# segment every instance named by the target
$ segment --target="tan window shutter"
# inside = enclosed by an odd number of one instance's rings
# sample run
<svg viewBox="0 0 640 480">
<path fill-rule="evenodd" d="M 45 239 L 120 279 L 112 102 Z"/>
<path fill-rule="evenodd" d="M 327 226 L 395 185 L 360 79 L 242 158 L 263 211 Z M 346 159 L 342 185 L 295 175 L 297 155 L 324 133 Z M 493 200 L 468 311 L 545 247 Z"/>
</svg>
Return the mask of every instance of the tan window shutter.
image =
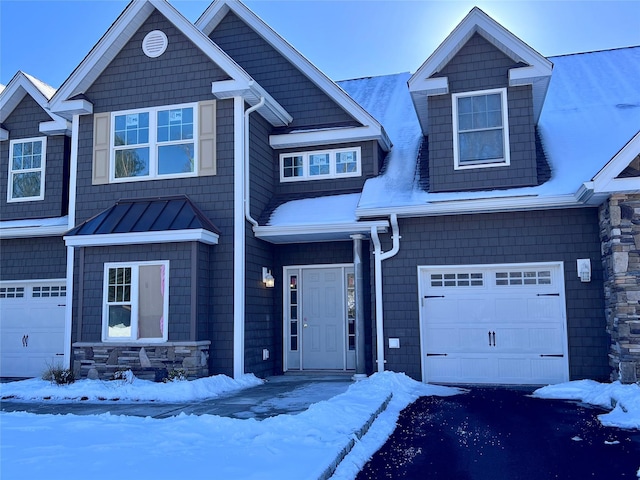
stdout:
<svg viewBox="0 0 640 480">
<path fill-rule="evenodd" d="M 199 158 L 198 160 L 199 170 L 198 174 L 201 176 L 216 175 L 216 101 L 212 100 L 199 103 L 199 134 L 198 138 L 199 144 Z"/>
<path fill-rule="evenodd" d="M 92 184 L 96 185 L 109 183 L 110 134 L 110 113 L 94 114 L 93 149 Z"/>
</svg>

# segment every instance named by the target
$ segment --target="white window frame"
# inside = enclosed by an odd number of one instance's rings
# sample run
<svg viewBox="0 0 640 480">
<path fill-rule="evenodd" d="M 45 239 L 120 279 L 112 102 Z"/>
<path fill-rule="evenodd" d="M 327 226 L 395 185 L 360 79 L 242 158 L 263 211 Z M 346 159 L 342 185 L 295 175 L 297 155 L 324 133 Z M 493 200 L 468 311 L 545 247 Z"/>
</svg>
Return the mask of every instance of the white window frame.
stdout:
<svg viewBox="0 0 640 480">
<path fill-rule="evenodd" d="M 348 178 L 361 176 L 362 167 L 361 152 L 361 146 L 344 148 L 284 153 L 280 154 L 280 182 L 287 182 L 310 181 L 317 180 L 344 178 Z M 337 154 L 348 152 L 355 152 L 356 156 L 356 172 L 337 173 Z M 321 175 L 310 175 L 310 157 L 313 155 L 322 155 L 329 154 L 329 173 Z M 303 172 L 302 176 L 284 177 L 284 159 L 298 156 L 303 158 Z"/>
<path fill-rule="evenodd" d="M 458 170 L 484 168 L 498 167 L 510 165 L 509 132 L 507 90 L 506 88 L 492 89 L 468 92 L 456 93 L 452 94 L 453 139 L 454 161 L 454 170 Z M 502 110 L 503 154 L 505 155 L 500 159 L 482 160 L 460 163 L 459 150 L 458 100 L 460 98 L 489 95 L 492 94 L 501 94 Z M 481 129 L 475 130 L 468 130 L 464 132 L 482 131 Z"/>
<path fill-rule="evenodd" d="M 47 138 L 44 136 L 40 137 L 36 137 L 16 139 L 10 141 L 9 150 L 8 178 L 7 191 L 7 203 L 21 202 L 39 201 L 44 199 L 45 193 L 46 154 L 47 142 Z M 13 168 L 13 160 L 14 144 L 38 142 L 37 141 L 41 142 L 42 148 L 40 168 L 35 168 L 15 170 Z M 40 189 L 40 194 L 37 196 L 13 198 L 13 175 L 20 173 L 29 173 L 31 172 L 40 172 L 41 176 Z"/>
<path fill-rule="evenodd" d="M 169 271 L 170 260 L 164 260 L 162 261 L 128 262 L 104 263 L 103 287 L 102 336 L 102 341 L 106 343 L 162 343 L 167 342 L 168 338 L 169 288 Z M 160 266 L 164 266 L 164 285 L 163 308 L 163 319 L 162 338 L 138 338 L 139 267 L 144 266 Z M 108 302 L 109 270 L 115 268 L 131 268 L 131 287 L 130 302 L 126 303 L 131 305 L 131 337 L 110 337 L 108 333 L 109 325 L 109 305 L 114 305 L 120 302 Z"/>
<path fill-rule="evenodd" d="M 161 179 L 181 178 L 198 176 L 199 166 L 198 162 L 199 152 L 199 109 L 197 103 L 187 103 L 183 104 L 167 105 L 162 106 L 112 112 L 110 118 L 109 159 L 109 183 L 134 182 Z M 140 113 L 149 113 L 149 134 L 148 143 L 131 145 L 130 148 L 149 148 L 149 174 L 145 176 L 136 176 L 116 178 L 115 165 L 116 151 L 120 149 L 115 147 L 114 142 L 116 133 L 115 128 L 115 120 L 117 116 Z M 158 142 L 157 137 L 157 122 L 158 112 L 182 108 L 193 108 L 193 137 L 190 142 L 186 140 Z M 165 174 L 158 174 L 158 147 L 184 143 L 193 143 L 194 163 L 192 172 Z"/>
</svg>

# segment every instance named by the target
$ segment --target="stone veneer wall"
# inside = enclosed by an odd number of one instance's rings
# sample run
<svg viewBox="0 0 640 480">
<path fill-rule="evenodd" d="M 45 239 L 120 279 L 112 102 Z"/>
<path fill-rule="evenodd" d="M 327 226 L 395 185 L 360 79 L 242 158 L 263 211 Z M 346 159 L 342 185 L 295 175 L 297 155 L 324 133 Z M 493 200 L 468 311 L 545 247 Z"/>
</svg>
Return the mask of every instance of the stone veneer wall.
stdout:
<svg viewBox="0 0 640 480">
<path fill-rule="evenodd" d="M 600 207 L 600 223 L 602 246 L 602 258 L 605 275 L 604 281 L 607 330 L 611 337 L 610 364 L 613 370 L 611 379 L 629 383 L 640 380 L 640 194 L 615 194 Z"/>
<path fill-rule="evenodd" d="M 184 371 L 188 379 L 193 379 L 209 376 L 208 361 L 210 345 L 209 341 L 197 342 L 170 342 L 159 344 L 148 344 L 144 345 L 131 343 L 116 344 L 79 342 L 73 344 L 73 352 L 74 358 L 73 367 L 76 378 L 112 379 L 115 372 L 119 370 L 131 369 L 136 377 L 154 381 L 160 381 L 167 377 L 169 372 L 180 369 Z"/>
</svg>

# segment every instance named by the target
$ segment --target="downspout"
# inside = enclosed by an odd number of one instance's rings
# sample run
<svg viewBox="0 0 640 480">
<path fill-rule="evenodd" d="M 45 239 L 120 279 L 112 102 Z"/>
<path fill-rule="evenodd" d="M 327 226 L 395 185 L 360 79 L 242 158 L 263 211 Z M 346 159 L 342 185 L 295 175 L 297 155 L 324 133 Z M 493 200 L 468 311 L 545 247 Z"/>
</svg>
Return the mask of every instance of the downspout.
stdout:
<svg viewBox="0 0 640 480">
<path fill-rule="evenodd" d="M 396 213 L 390 215 L 390 220 L 392 228 L 392 248 L 387 252 L 382 252 L 378 234 L 376 226 L 371 228 L 371 236 L 374 246 L 374 262 L 375 284 L 376 335 L 377 361 L 377 372 L 383 372 L 385 363 L 384 354 L 384 334 L 383 325 L 384 317 L 383 313 L 382 262 L 385 260 L 394 256 L 398 253 L 400 240 L 399 229 Z"/>
<path fill-rule="evenodd" d="M 250 209 L 250 144 L 249 132 L 250 114 L 262 107 L 265 103 L 265 98 L 261 97 L 259 103 L 250 108 L 245 111 L 244 116 L 245 125 L 244 126 L 244 157 L 245 167 L 244 172 L 245 176 L 244 181 L 244 199 L 243 197 L 246 218 L 254 227 L 258 227 L 258 222 L 251 216 Z"/>
</svg>

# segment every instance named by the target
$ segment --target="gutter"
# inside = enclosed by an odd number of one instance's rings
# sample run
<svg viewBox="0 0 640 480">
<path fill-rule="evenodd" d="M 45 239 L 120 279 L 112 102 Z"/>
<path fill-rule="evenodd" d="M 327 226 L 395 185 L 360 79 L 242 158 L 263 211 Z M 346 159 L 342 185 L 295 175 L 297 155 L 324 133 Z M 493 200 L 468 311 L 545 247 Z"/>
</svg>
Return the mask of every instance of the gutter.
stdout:
<svg viewBox="0 0 640 480">
<path fill-rule="evenodd" d="M 376 227 L 371 226 L 371 236 L 374 246 L 375 299 L 376 333 L 376 343 L 378 372 L 383 372 L 385 363 L 384 354 L 384 332 L 383 325 L 384 319 L 382 289 L 382 262 L 396 255 L 399 250 L 399 243 L 400 239 L 397 215 L 394 213 L 390 215 L 390 221 L 392 228 L 392 249 L 387 252 L 382 252 L 378 233 Z"/>
</svg>

